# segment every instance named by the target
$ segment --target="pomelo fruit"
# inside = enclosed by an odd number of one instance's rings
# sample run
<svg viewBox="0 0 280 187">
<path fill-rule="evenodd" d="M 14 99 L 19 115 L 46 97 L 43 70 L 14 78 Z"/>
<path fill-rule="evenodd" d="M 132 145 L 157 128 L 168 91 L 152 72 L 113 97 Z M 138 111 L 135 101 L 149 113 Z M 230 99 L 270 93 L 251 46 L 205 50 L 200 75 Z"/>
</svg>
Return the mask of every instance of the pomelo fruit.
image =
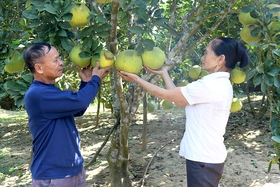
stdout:
<svg viewBox="0 0 280 187">
<path fill-rule="evenodd" d="M 241 11 L 238 15 L 239 22 L 243 24 L 244 25 L 253 24 L 258 23 L 258 20 L 252 17 L 251 18 L 250 12 L 246 13 Z"/>
<path fill-rule="evenodd" d="M 240 36 L 243 41 L 249 44 L 249 43 L 254 42 L 258 42 L 260 41 L 260 37 L 261 36 L 260 32 L 258 36 L 253 36 L 251 35 L 251 31 L 257 27 L 259 26 L 257 25 L 251 24 L 253 25 L 244 25 L 244 26 L 240 32 Z"/>
<path fill-rule="evenodd" d="M 73 27 L 82 27 L 88 24 L 90 20 L 88 18 L 89 14 L 90 16 L 90 11 L 88 7 L 83 3 L 79 4 L 75 4 L 75 5 L 70 11 L 71 14 L 72 12 L 72 18 L 69 22 L 69 24 Z"/>
<path fill-rule="evenodd" d="M 205 70 L 201 70 L 201 72 L 199 76 L 199 78 L 201 78 L 209 74 L 209 72 Z"/>
<path fill-rule="evenodd" d="M 193 66 L 192 66 L 188 72 L 188 76 L 192 79 L 194 80 L 198 79 L 200 74 L 201 74 L 201 70 L 202 70 L 200 66 L 199 65 L 195 65 Z"/>
<path fill-rule="evenodd" d="M 189 83 L 188 80 L 182 80 L 181 82 L 176 85 L 180 87 L 185 86 Z"/>
<path fill-rule="evenodd" d="M 148 104 L 147 102 L 147 111 L 151 113 L 153 112 L 155 108 L 153 103 L 149 102 Z"/>
<path fill-rule="evenodd" d="M 158 47 L 154 47 L 153 50 L 149 51 L 150 50 L 145 50 L 143 54 L 141 55 L 143 63 L 143 65 L 155 70 L 161 68 L 164 63 L 166 59 L 165 53 Z"/>
<path fill-rule="evenodd" d="M 107 67 L 112 66 L 114 65 L 115 57 L 111 52 L 105 49 L 103 49 L 100 53 L 100 58 L 97 60 L 96 59 L 92 58 L 91 59 L 91 63 L 92 67 L 95 67 L 96 63 L 96 61 L 100 62 L 99 63 L 99 67 L 102 68 L 103 68 Z"/>
<path fill-rule="evenodd" d="M 10 60 L 9 63 L 4 66 L 5 71 L 7 71 L 9 73 L 14 73 L 22 71 L 24 69 L 25 63 L 23 58 L 18 51 L 14 51 Z"/>
<path fill-rule="evenodd" d="M 137 51 L 129 49 L 130 50 L 125 50 L 119 53 L 116 58 L 115 62 L 115 66 L 117 70 L 121 71 L 125 71 L 127 72 L 136 74 L 140 72 L 142 68 L 142 59 L 140 55 L 138 55 Z"/>
<path fill-rule="evenodd" d="M 230 80 L 232 83 L 239 84 L 244 82 L 246 77 L 246 73 L 240 69 L 236 67 L 236 68 L 233 69 L 230 73 Z"/>
<path fill-rule="evenodd" d="M 94 1 L 100 4 L 107 4 L 112 2 L 112 0 L 96 0 Z"/>
<path fill-rule="evenodd" d="M 163 100 L 162 103 L 162 107 L 165 109 L 171 109 L 173 107 L 173 103 L 169 101 L 165 100 Z"/>
<path fill-rule="evenodd" d="M 230 112 L 236 112 L 242 109 L 242 102 L 237 98 L 233 98 L 232 100 L 231 109 L 230 107 Z"/>
<path fill-rule="evenodd" d="M 269 4 L 265 7 L 268 7 L 270 10 L 274 8 L 280 8 L 280 4 Z M 273 17 L 278 16 L 280 16 L 280 11 L 276 11 L 278 12 L 273 13 L 272 17 L 273 15 Z"/>
<path fill-rule="evenodd" d="M 71 49 L 71 50 L 69 54 L 69 57 L 73 64 L 74 64 L 82 68 L 87 67 L 90 63 L 90 59 L 81 58 L 79 55 L 80 51 L 81 53 L 83 49 L 81 45 L 77 45 L 75 46 Z"/>
</svg>

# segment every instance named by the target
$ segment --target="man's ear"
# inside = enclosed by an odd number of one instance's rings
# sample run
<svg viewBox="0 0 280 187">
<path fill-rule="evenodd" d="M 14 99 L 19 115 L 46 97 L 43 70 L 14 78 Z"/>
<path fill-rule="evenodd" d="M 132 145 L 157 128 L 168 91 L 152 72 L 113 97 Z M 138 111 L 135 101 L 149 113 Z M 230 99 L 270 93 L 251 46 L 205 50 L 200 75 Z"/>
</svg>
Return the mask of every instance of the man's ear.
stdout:
<svg viewBox="0 0 280 187">
<path fill-rule="evenodd" d="M 40 74 L 44 73 L 43 72 L 43 69 L 40 63 L 36 63 L 34 66 L 35 71 Z"/>
</svg>

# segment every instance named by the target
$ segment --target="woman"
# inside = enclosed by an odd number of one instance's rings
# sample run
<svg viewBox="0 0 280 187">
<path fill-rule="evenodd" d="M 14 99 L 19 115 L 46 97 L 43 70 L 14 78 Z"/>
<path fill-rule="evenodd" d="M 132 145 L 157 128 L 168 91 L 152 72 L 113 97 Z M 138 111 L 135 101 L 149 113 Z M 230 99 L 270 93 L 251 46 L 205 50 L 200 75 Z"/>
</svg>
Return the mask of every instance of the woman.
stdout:
<svg viewBox="0 0 280 187">
<path fill-rule="evenodd" d="M 186 158 L 187 178 L 188 187 L 217 187 L 222 176 L 224 164 L 227 154 L 223 137 L 230 112 L 230 109 L 233 96 L 233 89 L 229 79 L 230 77 L 230 71 L 238 65 L 241 68 L 245 67 L 249 61 L 248 53 L 244 45 L 231 38 L 219 37 L 211 41 L 207 46 L 204 54 L 202 58 L 202 69 L 208 71 L 208 75 L 183 87 L 176 87 L 165 69 L 155 71 L 145 67 L 146 70 L 159 75 L 163 78 L 167 89 L 161 88 L 146 81 L 134 74 L 123 72 L 118 72 L 123 79 L 135 82 L 139 84 L 150 93 L 164 100 L 174 102 L 176 106 L 185 108 L 186 118 L 185 132 L 180 145 L 180 155 Z"/>
</svg>

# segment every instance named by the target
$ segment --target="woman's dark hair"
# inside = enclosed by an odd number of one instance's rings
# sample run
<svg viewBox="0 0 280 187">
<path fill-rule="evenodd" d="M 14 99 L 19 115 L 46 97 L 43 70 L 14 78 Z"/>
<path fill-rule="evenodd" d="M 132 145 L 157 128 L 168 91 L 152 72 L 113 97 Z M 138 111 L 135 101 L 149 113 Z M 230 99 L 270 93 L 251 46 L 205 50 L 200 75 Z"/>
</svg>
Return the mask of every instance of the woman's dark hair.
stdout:
<svg viewBox="0 0 280 187">
<path fill-rule="evenodd" d="M 35 72 L 34 65 L 39 62 L 38 60 L 51 50 L 51 45 L 43 42 L 44 43 L 35 43 L 31 45 L 25 50 L 24 55 L 23 57 L 26 65 L 33 74 Z M 47 47 L 47 52 L 46 50 Z"/>
<path fill-rule="evenodd" d="M 225 66 L 230 69 L 234 69 L 235 68 L 237 63 L 239 62 L 239 67 L 242 68 L 243 68 L 248 65 L 249 61 L 249 55 L 247 50 L 245 46 L 241 43 L 232 38 L 224 37 L 218 37 L 212 41 L 212 48 L 216 55 L 225 55 L 226 62 Z"/>
</svg>

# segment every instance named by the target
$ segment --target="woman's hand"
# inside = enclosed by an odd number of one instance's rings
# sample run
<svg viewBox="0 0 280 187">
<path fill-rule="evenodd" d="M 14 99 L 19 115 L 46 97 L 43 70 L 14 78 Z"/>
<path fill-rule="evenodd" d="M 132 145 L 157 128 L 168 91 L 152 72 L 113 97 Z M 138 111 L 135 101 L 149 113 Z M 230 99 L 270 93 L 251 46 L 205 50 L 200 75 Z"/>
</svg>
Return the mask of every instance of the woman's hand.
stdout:
<svg viewBox="0 0 280 187">
<path fill-rule="evenodd" d="M 159 68 L 161 69 L 155 70 L 151 69 L 146 66 L 144 66 L 144 69 L 148 72 L 153 73 L 157 75 L 160 75 L 162 77 L 166 74 L 168 74 L 167 69 L 164 67 Z"/>
<path fill-rule="evenodd" d="M 125 80 L 131 82 L 137 82 L 137 79 L 140 77 L 138 75 L 131 73 L 123 71 L 118 71 L 118 74 Z"/>
</svg>

